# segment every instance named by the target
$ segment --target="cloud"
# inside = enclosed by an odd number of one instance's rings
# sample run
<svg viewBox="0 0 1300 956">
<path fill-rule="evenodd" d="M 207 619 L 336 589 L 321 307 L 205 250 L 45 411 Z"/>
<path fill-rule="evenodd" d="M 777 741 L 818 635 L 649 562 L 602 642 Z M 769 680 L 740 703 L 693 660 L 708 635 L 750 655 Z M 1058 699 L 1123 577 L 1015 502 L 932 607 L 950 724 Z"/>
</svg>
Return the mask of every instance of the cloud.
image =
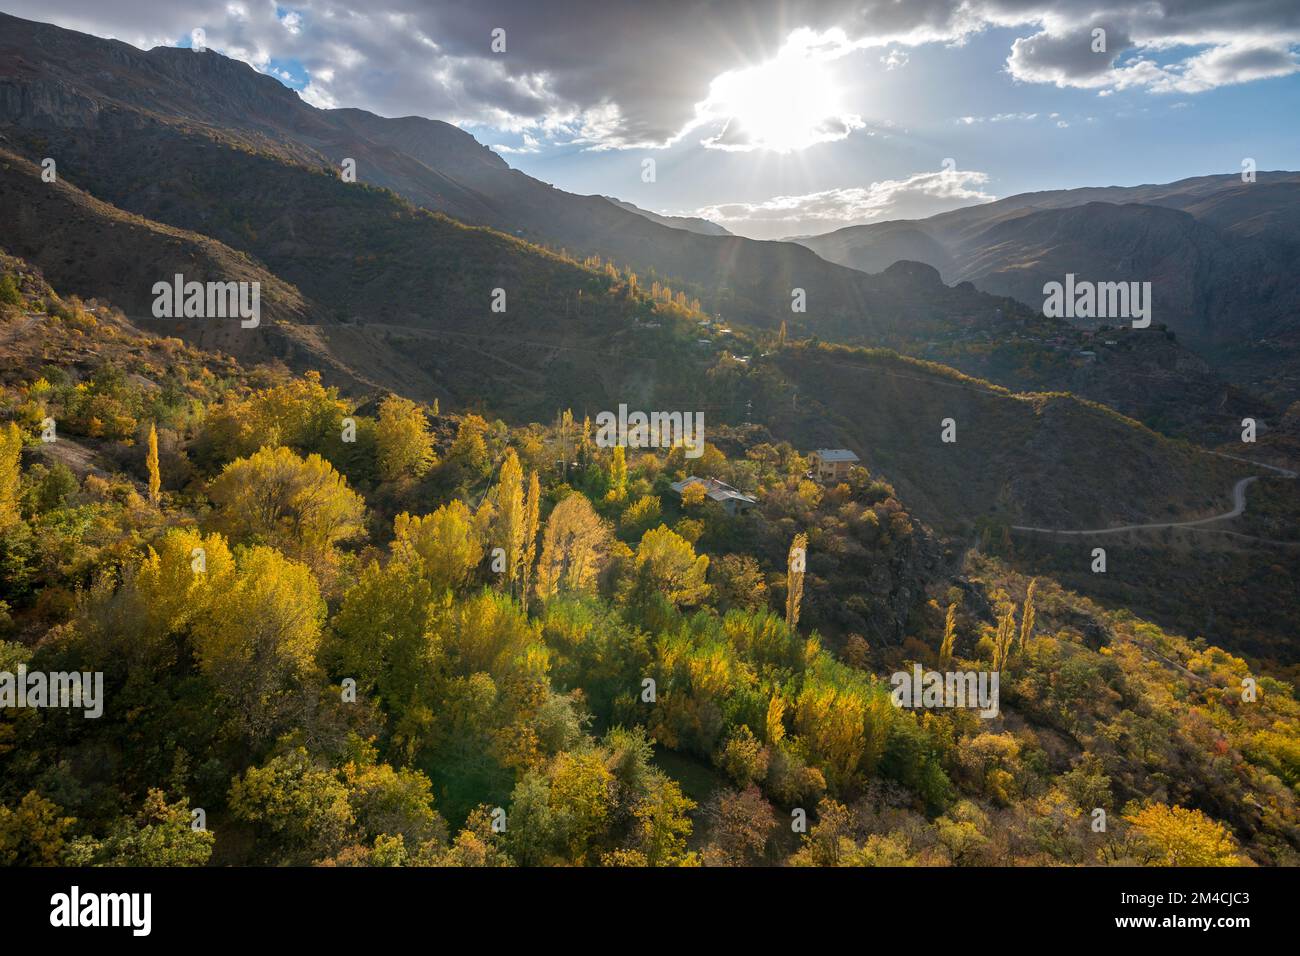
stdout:
<svg viewBox="0 0 1300 956">
<path fill-rule="evenodd" d="M 784 195 L 757 202 L 721 203 L 678 214 L 709 219 L 744 235 L 767 238 L 828 231 L 850 225 L 904 218 L 921 218 L 961 206 L 992 201 L 997 198 L 982 189 L 988 181 L 987 173 L 968 170 L 954 170 L 950 172 L 921 172 L 900 180 L 882 180 L 863 187 L 844 187 L 795 196 Z"/>
<path fill-rule="evenodd" d="M 362 5 L 343 0 L 131 0 L 89 4 L 82 0 L 7 0 L 7 11 L 140 45 L 175 44 L 202 27 L 208 46 L 270 71 L 274 62 L 302 64 L 305 100 L 317 106 L 354 105 L 390 116 L 419 115 L 537 136 L 542 143 L 577 143 L 593 149 L 661 148 L 695 135 L 717 149 L 787 149 L 846 137 L 859 128 L 857 115 L 839 103 L 813 103 L 790 136 L 761 129 L 761 110 L 742 117 L 717 98 L 717 83 L 794 55 L 857 87 L 865 70 L 885 72 L 907 63 L 908 51 L 926 44 L 961 44 L 990 26 L 1016 30 L 1004 67 L 1019 82 L 1094 89 L 1103 94 L 1125 89 L 1184 94 L 1282 76 L 1299 71 L 1300 5 L 1293 0 L 1187 0 L 1111 5 L 1090 0 L 721 0 L 706 4 L 685 0 L 569 0 L 561 6 L 524 0 L 372 0 Z M 494 28 L 506 30 L 506 52 L 493 53 L 490 43 Z M 1092 52 L 1092 30 L 1107 30 L 1106 52 Z M 869 61 L 852 54 L 875 49 Z"/>
</svg>

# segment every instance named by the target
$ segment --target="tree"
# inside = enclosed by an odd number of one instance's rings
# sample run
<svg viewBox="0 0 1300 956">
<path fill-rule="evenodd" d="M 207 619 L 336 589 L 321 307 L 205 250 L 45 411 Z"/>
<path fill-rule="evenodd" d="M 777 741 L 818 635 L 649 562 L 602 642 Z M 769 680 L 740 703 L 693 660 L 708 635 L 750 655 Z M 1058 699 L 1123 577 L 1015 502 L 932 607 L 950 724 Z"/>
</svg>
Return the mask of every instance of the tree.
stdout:
<svg viewBox="0 0 1300 956">
<path fill-rule="evenodd" d="M 612 452 L 609 473 L 609 489 L 607 493 L 607 500 L 614 502 L 621 502 L 626 498 L 627 490 L 627 472 L 625 450 L 622 445 L 615 445 Z"/>
<path fill-rule="evenodd" d="M 660 500 L 657 496 L 643 495 L 625 509 L 620 518 L 620 525 L 625 533 L 631 532 L 641 534 L 659 521 L 661 516 Z"/>
<path fill-rule="evenodd" d="M 644 597 L 657 592 L 675 605 L 688 606 L 699 603 L 710 592 L 706 577 L 709 561 L 708 555 L 697 556 L 691 543 L 665 526 L 645 532 L 637 548 L 634 565 L 637 596 Z"/>
<path fill-rule="evenodd" d="M 768 590 L 760 565 L 753 556 L 741 554 L 726 554 L 711 563 L 710 578 L 718 605 L 724 610 L 733 608 L 752 609 L 767 606 Z"/>
<path fill-rule="evenodd" d="M 156 425 L 151 422 L 148 438 L 148 449 L 146 461 L 148 472 L 148 482 L 149 500 L 155 507 L 159 504 L 161 482 L 159 464 L 158 442 Z"/>
<path fill-rule="evenodd" d="M 706 864 L 718 866 L 751 866 L 760 861 L 765 854 L 767 842 L 776 824 L 775 814 L 756 786 L 751 784 L 742 791 L 727 791 L 720 794 L 708 809 L 708 815 L 713 819 L 712 841 L 703 854 Z"/>
<path fill-rule="evenodd" d="M 957 603 L 951 603 L 948 608 L 945 623 L 944 633 L 939 650 L 939 669 L 946 669 L 952 661 L 956 637 Z"/>
<path fill-rule="evenodd" d="M 248 458 L 239 459 L 226 466 L 211 486 L 210 495 L 218 507 L 217 524 L 231 538 L 274 545 L 290 557 L 307 562 L 315 571 L 324 572 L 335 562 L 335 544 L 364 535 L 364 500 L 349 488 L 345 479 L 322 457 L 313 453 L 304 460 L 287 447 L 264 448 Z"/>
<path fill-rule="evenodd" d="M 1132 826 L 1147 849 L 1146 864 L 1161 866 L 1232 866 L 1240 864 L 1234 840 L 1225 826 L 1197 810 L 1154 803 L 1124 815 L 1124 819 Z"/>
<path fill-rule="evenodd" d="M 298 862 L 312 862 L 331 855 L 344 846 L 356 822 L 347 789 L 334 772 L 319 765 L 303 746 L 274 757 L 262 766 L 254 766 L 233 780 L 229 792 L 229 806 L 234 819 L 253 824 L 268 842 L 272 841 Z"/>
<path fill-rule="evenodd" d="M 1016 633 L 1015 622 L 1015 606 L 1008 604 L 1000 620 L 994 641 L 993 669 L 999 671 L 1008 665 L 1013 650 Z"/>
<path fill-rule="evenodd" d="M 505 556 L 504 581 L 512 591 L 520 571 L 525 533 L 525 520 L 522 481 L 522 471 L 516 451 L 512 448 L 507 451 L 500 470 L 500 475 L 495 494 L 496 507 L 491 544 L 504 550 Z"/>
<path fill-rule="evenodd" d="M 461 419 L 455 439 L 448 454 L 448 458 L 455 463 L 464 477 L 472 481 L 480 478 L 488 473 L 490 463 L 486 444 L 483 437 L 487 430 L 487 423 L 479 416 L 470 414 Z"/>
<path fill-rule="evenodd" d="M 431 630 L 433 591 L 419 564 L 396 560 L 383 567 L 374 561 L 363 570 L 356 584 L 347 591 L 332 622 L 329 656 L 339 676 L 355 678 L 360 693 L 377 692 L 384 706 L 399 719 L 408 708 L 417 704 L 416 688 L 428 686 L 435 663 L 441 657 L 440 643 Z"/>
<path fill-rule="evenodd" d="M 75 818 L 61 815 L 61 808 L 33 790 L 26 793 L 14 811 L 0 805 L 0 866 L 53 866 L 63 864 L 68 846 L 68 832 L 76 823 Z"/>
<path fill-rule="evenodd" d="M 119 820 L 96 853 L 97 861 L 109 866 L 204 866 L 212 853 L 214 834 L 205 829 L 194 830 L 188 802 L 182 799 L 168 805 L 164 791 L 150 788 L 136 818 Z"/>
<path fill-rule="evenodd" d="M 796 631 L 800 612 L 800 607 L 803 591 L 803 582 L 806 569 L 807 533 L 801 532 L 795 536 L 788 555 L 787 574 L 786 625 L 792 632 Z"/>
<path fill-rule="evenodd" d="M 407 478 L 418 478 L 425 474 L 435 461 L 433 440 L 424 411 L 416 403 L 396 395 L 389 395 L 379 407 L 377 435 L 377 447 L 380 476 L 386 481 L 395 481 Z"/>
<path fill-rule="evenodd" d="M 540 514 L 541 492 L 538 474 L 535 470 L 530 473 L 528 489 L 524 501 L 524 539 L 521 557 L 521 587 L 520 592 L 526 603 L 529 592 L 530 580 L 533 566 L 536 560 L 540 525 Z"/>
<path fill-rule="evenodd" d="M 1037 578 L 1033 578 L 1029 584 L 1022 612 L 1022 619 L 1018 647 L 1018 651 L 1023 655 L 1033 635 L 1036 615 L 1035 602 L 1037 583 Z"/>
<path fill-rule="evenodd" d="M 539 598 L 545 599 L 560 591 L 592 591 L 608 554 L 610 539 L 609 532 L 586 498 L 578 492 L 564 498 L 556 505 L 548 519 L 543 533 L 541 558 L 538 565 L 536 589 Z"/>
<path fill-rule="evenodd" d="M 282 698 L 313 669 L 326 608 L 315 579 L 306 565 L 288 559 L 272 548 L 261 546 L 242 552 L 237 561 L 237 574 L 232 586 L 216 597 L 209 612 L 196 622 L 193 640 L 200 667 L 222 696 L 233 704 L 253 740 L 266 735 L 278 716 Z"/>
<path fill-rule="evenodd" d="M 0 532 L 21 520 L 20 502 L 22 433 L 16 423 L 10 422 L 0 426 Z"/>
<path fill-rule="evenodd" d="M 393 555 L 401 561 L 417 563 L 427 579 L 438 589 L 456 589 L 466 585 L 483 557 L 483 550 L 473 518 L 467 506 L 458 499 L 454 499 L 428 515 L 416 518 L 406 513 L 399 514 L 394 522 L 395 538 L 392 545 Z"/>
</svg>

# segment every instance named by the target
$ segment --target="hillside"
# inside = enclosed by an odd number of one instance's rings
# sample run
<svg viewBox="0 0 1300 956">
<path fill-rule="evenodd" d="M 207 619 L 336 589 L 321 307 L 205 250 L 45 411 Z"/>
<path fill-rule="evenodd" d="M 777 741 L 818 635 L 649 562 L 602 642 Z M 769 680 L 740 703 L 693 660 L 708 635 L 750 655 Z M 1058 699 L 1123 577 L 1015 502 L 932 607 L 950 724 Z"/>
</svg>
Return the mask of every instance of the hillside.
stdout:
<svg viewBox="0 0 1300 956">
<path fill-rule="evenodd" d="M 969 530 L 980 523 L 1023 524 L 1069 528 L 1121 524 L 1171 514 L 1202 516 L 1229 508 L 1231 484 L 1245 472 L 1235 463 L 1213 458 L 1185 442 L 1171 441 L 1104 407 L 1064 394 L 1014 393 L 944 368 L 882 352 L 838 347 L 793 347 L 772 356 L 784 382 L 766 396 L 761 410 L 774 432 L 792 437 L 801 447 L 846 446 L 856 451 L 871 469 L 883 472 L 924 519 L 950 531 Z M 942 421 L 955 419 L 956 443 L 941 442 Z"/>
<path fill-rule="evenodd" d="M 968 281 L 983 291 L 1010 296 L 1035 309 L 1042 309 L 1044 282 L 1061 280 L 1067 272 L 1092 281 L 1151 281 L 1156 321 L 1166 325 L 1231 380 L 1284 405 L 1300 394 L 1300 343 L 1292 320 L 1300 306 L 1300 293 L 1290 277 L 1291 265 L 1300 250 L 1300 173 L 1262 172 L 1255 183 L 1242 183 L 1240 176 L 1203 177 L 1162 186 L 1091 188 L 1025 194 L 916 221 L 901 221 L 850 227 L 798 241 L 832 261 L 875 273 L 900 258 L 929 262 L 950 282 Z"/>
<path fill-rule="evenodd" d="M 698 234 L 660 224 L 598 196 L 575 196 L 513 170 L 469 135 L 445 123 L 418 118 L 388 119 L 354 109 L 318 110 L 273 79 L 215 53 L 163 48 L 142 52 L 123 44 L 0 15 L 0 126 L 7 126 L 12 148 L 36 160 L 54 151 L 74 183 L 121 208 L 176 225 L 185 205 L 165 198 L 155 178 L 186 177 L 182 158 L 198 143 L 267 155 L 298 166 L 337 169 L 344 158 L 356 159 L 359 182 L 393 190 L 420 206 L 584 258 L 593 254 L 682 288 L 729 321 L 775 328 L 783 319 L 824 337 L 901 339 L 923 331 L 918 318 L 946 322 L 956 315 L 1008 307 L 1006 303 L 967 291 L 941 291 L 929 283 L 885 282 L 828 262 L 795 244 Z M 807 315 L 791 314 L 791 294 L 796 287 L 807 291 Z M 149 168 L 165 155 L 168 171 Z M 223 181 L 222 200 L 238 181 Z M 221 239 L 243 249 L 229 234 Z"/>
</svg>

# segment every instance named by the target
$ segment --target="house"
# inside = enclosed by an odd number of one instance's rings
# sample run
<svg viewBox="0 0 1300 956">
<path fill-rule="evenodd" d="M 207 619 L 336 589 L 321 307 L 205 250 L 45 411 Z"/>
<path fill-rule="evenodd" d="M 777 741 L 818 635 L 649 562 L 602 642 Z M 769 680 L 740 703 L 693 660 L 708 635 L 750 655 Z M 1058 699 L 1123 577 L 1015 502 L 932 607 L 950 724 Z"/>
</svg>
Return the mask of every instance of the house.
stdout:
<svg viewBox="0 0 1300 956">
<path fill-rule="evenodd" d="M 712 477 L 704 479 L 695 476 L 691 476 L 679 482 L 670 483 L 670 488 L 681 497 L 686 488 L 696 484 L 702 485 L 706 497 L 721 504 L 729 515 L 745 514 L 757 503 L 757 499 L 741 492 L 732 486 Z"/>
<path fill-rule="evenodd" d="M 848 477 L 850 469 L 860 463 L 859 456 L 847 449 L 829 449 L 823 448 L 811 452 L 812 470 L 817 479 L 825 483 L 842 481 Z"/>
</svg>

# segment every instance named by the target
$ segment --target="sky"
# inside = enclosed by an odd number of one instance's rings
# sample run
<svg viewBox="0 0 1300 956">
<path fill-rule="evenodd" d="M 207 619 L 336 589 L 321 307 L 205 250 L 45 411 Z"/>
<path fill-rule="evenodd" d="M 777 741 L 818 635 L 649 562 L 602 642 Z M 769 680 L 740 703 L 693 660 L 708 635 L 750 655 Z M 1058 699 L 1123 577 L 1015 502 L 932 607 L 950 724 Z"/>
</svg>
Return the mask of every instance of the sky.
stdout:
<svg viewBox="0 0 1300 956">
<path fill-rule="evenodd" d="M 739 234 L 761 238 L 817 234 L 860 223 L 912 218 L 1033 190 L 1162 182 L 1211 173 L 1238 173 L 1248 158 L 1261 170 L 1300 169 L 1300 0 L 1169 0 L 1109 5 L 1107 0 L 657 0 L 367 0 L 349 5 L 329 0 L 0 0 L 5 12 L 135 44 L 205 47 L 239 59 L 281 80 L 315 107 L 361 107 L 385 116 L 419 115 L 454 123 L 499 152 L 511 165 L 568 191 L 615 196 L 659 213 L 706 217 Z"/>
</svg>

